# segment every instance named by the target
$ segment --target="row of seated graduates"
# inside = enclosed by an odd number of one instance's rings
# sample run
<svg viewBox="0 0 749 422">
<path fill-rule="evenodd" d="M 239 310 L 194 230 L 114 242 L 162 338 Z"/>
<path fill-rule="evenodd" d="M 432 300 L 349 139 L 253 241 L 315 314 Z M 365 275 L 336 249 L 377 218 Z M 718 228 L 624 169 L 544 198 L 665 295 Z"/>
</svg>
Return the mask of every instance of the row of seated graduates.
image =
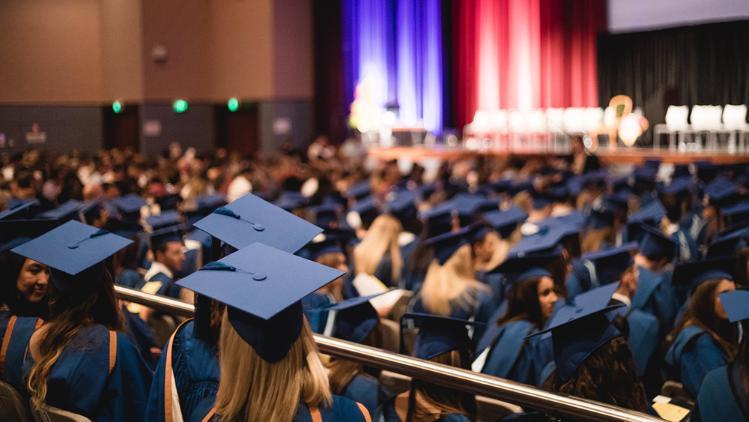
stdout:
<svg viewBox="0 0 749 422">
<path fill-rule="evenodd" d="M 576 182 L 584 190 L 594 191 L 609 181 L 600 173 L 567 182 L 562 190 L 559 185 L 544 189 L 535 189 L 535 183 L 497 181 L 489 195 L 459 194 L 419 215 L 414 213 L 431 191 L 446 190 L 441 184 L 421 186 L 416 190 L 398 192 L 383 201 L 384 207 L 370 196 L 365 182 L 349 192 L 349 204 L 356 217 L 340 221 L 346 206 L 335 202 L 310 207 L 302 195 L 289 192 L 282 194 L 278 204 L 298 214 L 311 214 L 317 224 L 326 229 L 325 240 L 312 243 L 302 254 L 320 261 L 338 261 L 338 267 L 367 268 L 366 259 L 357 259 L 357 248 L 351 244 L 361 245 L 359 255 L 365 258 L 377 258 L 372 273 L 387 284 L 417 293 L 407 307 L 415 313 L 446 314 L 459 320 L 468 318 L 489 324 L 485 335 L 479 335 L 481 327 L 474 332 L 472 351 L 479 355 L 509 348 L 496 346 L 504 341 L 518 349 L 518 356 L 499 359 L 500 369 L 480 368 L 486 372 L 535 384 L 546 370 L 523 356 L 533 354 L 524 350 L 538 348 L 524 340 L 529 331 L 542 329 L 564 301 L 542 300 L 541 292 L 551 299 L 567 291 L 566 302 L 573 302 L 575 297 L 591 287 L 627 278 L 621 275 L 633 268 L 630 261 L 638 264 L 635 278 L 648 289 L 638 289 L 638 281 L 628 281 L 636 287 L 621 286 L 615 295 L 626 303 L 629 295 L 628 322 L 637 324 L 636 310 L 655 318 L 655 323 L 642 318 L 649 331 L 655 327 L 656 336 L 644 336 L 646 340 L 666 337 L 684 300 L 677 297 L 689 295 L 689 288 L 672 283 L 668 265 L 671 261 L 682 262 L 684 280 L 706 269 L 713 270 L 721 265 L 700 260 L 700 248 L 691 247 L 701 241 L 710 243 L 711 248 L 706 249 L 707 258 L 720 255 L 721 247 L 735 252 L 746 235 L 735 231 L 715 236 L 705 235 L 709 226 L 696 217 L 701 209 L 692 206 L 677 230 L 672 230 L 674 241 L 659 229 L 667 214 L 672 222 L 673 210 L 661 206 L 654 192 L 658 192 L 663 203 L 671 205 L 676 198 L 677 208 L 683 209 L 690 196 L 699 194 L 677 174 L 670 183 L 648 192 L 627 192 L 632 186 L 614 180 L 611 193 L 603 195 L 599 206 L 549 219 L 548 215 L 570 206 Z M 741 208 L 733 206 L 739 194 L 738 187 L 721 176 L 702 188 L 708 199 L 701 213 L 720 225 L 738 225 Z M 318 331 L 336 326 L 326 321 L 328 312 L 319 310 L 321 302 L 339 302 L 335 306 L 346 306 L 344 297 L 354 297 L 358 294 L 350 279 L 327 286 L 325 291 L 304 300 L 309 318 Z M 540 308 L 540 321 L 521 324 L 520 335 L 505 327 L 497 334 L 491 328 L 500 327 L 499 321 L 512 323 L 513 297 L 528 300 L 517 293 L 530 279 L 538 291 L 536 307 Z M 440 308 L 439 299 L 426 297 L 430 287 L 426 280 L 441 278 L 428 275 L 444 270 L 457 279 L 465 279 L 467 288 L 450 298 L 447 312 Z M 482 251 L 488 266 L 497 261 L 502 242 L 510 244 L 499 264 L 480 272 L 479 278 L 490 290 L 470 283 L 474 275 L 460 273 L 461 259 L 477 260 Z M 609 229 L 610 244 L 618 247 L 590 251 L 578 260 L 580 233 Z M 635 352 L 635 361 L 639 376 L 645 379 L 660 372 L 645 370 L 651 363 L 658 360 L 660 344 L 639 345 L 646 350 L 639 356 Z M 495 193 L 504 198 L 533 189 L 530 206 L 525 210 L 509 206 L 509 200 L 494 200 Z M 402 230 L 391 230 L 389 226 L 417 227 L 414 217 L 422 216 L 424 242 Z M 635 187 L 652 181 L 655 171 L 647 166 L 635 172 Z M 621 209 L 628 206 L 639 193 L 639 202 L 646 202 L 639 212 L 624 213 L 628 220 L 622 221 Z M 419 272 L 411 259 L 420 253 L 433 256 L 420 260 L 428 264 Z M 378 254 L 365 250 L 368 245 L 382 243 L 381 237 L 391 235 Z M 377 314 L 386 320 L 399 312 L 379 309 Z M 698 333 L 683 341 L 685 349 L 702 337 Z M 695 394 L 705 373 L 685 378 L 698 378 L 691 392 Z M 356 231 L 347 228 L 353 221 L 362 235 L 361 243 L 357 241 Z M 565 259 L 572 267 L 569 276 L 553 274 L 566 269 Z M 706 372 L 712 368 L 684 363 L 683 368 L 700 368 Z M 478 229 L 474 225 L 478 213 L 485 225 Z M 541 289 L 537 285 L 545 284 L 550 279 L 553 289 Z M 393 249 L 393 233 L 403 244 Z M 521 303 L 520 309 L 527 314 L 530 303 Z M 644 299 L 636 297 L 642 290 L 650 290 Z M 622 269 L 612 269 L 611 261 L 617 262 Z M 485 245 L 493 242 L 497 244 L 493 251 Z M 519 369 L 525 366 L 537 367 L 528 371 Z M 637 239 L 639 243 L 626 242 L 622 239 Z M 216 253 L 206 246 L 203 252 Z M 142 288 L 148 283 L 139 283 L 134 286 Z M 721 362 L 726 363 L 730 356 L 724 356 Z M 614 234 L 616 226 L 624 228 Z M 556 305 L 547 310 L 549 302 Z M 727 272 L 736 274 L 735 267 Z M 741 280 L 741 275 L 730 277 Z"/>
</svg>

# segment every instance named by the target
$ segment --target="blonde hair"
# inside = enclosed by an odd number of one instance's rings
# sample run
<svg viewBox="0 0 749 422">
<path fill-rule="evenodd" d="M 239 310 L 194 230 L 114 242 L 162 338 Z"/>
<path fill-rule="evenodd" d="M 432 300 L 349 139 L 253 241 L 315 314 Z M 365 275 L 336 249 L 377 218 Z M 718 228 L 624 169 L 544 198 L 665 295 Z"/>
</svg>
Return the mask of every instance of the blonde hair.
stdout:
<svg viewBox="0 0 749 422">
<path fill-rule="evenodd" d="M 439 315 L 449 316 L 454 306 L 464 310 L 469 310 L 475 306 L 477 299 L 477 293 L 488 290 L 488 287 L 476 280 L 472 264 L 470 245 L 463 245 L 446 261 L 444 265 L 440 265 L 437 260 L 433 260 L 428 269 L 420 294 L 424 306 L 427 311 Z"/>
<path fill-rule="evenodd" d="M 216 410 L 223 420 L 268 421 L 288 421 L 292 420 L 301 401 L 311 408 L 330 406 L 332 402 L 332 396 L 327 375 L 319 355 L 306 319 L 299 337 L 287 354 L 280 362 L 269 363 L 262 359 L 249 344 L 240 337 L 228 320 L 227 313 L 224 312 L 219 344 L 220 381 L 215 403 Z"/>
<path fill-rule="evenodd" d="M 374 275 L 377 268 L 384 254 L 388 251 L 391 259 L 392 282 L 395 283 L 399 280 L 403 263 L 398 242 L 398 238 L 402 230 L 402 227 L 399 221 L 390 215 L 380 215 L 375 219 L 362 240 L 354 249 L 354 266 L 357 272 L 370 275 Z"/>
</svg>

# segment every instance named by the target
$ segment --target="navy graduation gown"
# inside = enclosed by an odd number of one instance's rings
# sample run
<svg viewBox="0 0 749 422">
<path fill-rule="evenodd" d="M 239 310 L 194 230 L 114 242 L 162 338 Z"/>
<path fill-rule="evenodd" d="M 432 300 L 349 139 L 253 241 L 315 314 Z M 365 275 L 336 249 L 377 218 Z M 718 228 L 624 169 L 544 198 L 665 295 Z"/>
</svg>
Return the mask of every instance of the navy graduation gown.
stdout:
<svg viewBox="0 0 749 422">
<path fill-rule="evenodd" d="M 333 395 L 333 404 L 329 407 L 317 409 L 311 409 L 302 403 L 298 406 L 296 414 L 291 422 L 313 422 L 313 413 L 316 413 L 318 418 L 324 422 L 366 422 L 371 421 L 370 415 L 364 406 L 344 397 Z M 210 420 L 214 422 L 221 422 L 220 415 L 215 414 Z"/>
<path fill-rule="evenodd" d="M 311 329 L 314 333 L 321 334 L 323 333 L 327 324 L 328 316 L 329 311 L 320 309 L 333 305 L 335 302 L 330 296 L 325 294 L 311 293 L 302 299 L 303 310 L 308 320 Z"/>
<path fill-rule="evenodd" d="M 148 324 L 137 315 L 130 312 L 125 308 L 123 308 L 123 316 L 125 328 L 133 343 L 139 350 L 144 361 L 152 370 L 155 368 L 157 361 L 153 356 L 151 352 L 151 348 L 158 347 L 153 331 Z"/>
<path fill-rule="evenodd" d="M 136 270 L 130 269 L 125 269 L 116 277 L 115 283 L 131 289 L 139 289 L 143 286 L 144 282 L 143 277 Z"/>
<path fill-rule="evenodd" d="M 666 354 L 665 361 L 674 372 L 676 376 L 683 384 L 688 393 L 693 397 L 697 397 L 701 385 L 704 378 L 709 371 L 727 364 L 727 358 L 724 353 L 710 336 L 702 329 L 696 326 L 687 326 L 680 332 Z"/>
<path fill-rule="evenodd" d="M 397 396 L 388 400 L 379 407 L 372 420 L 375 422 L 403 422 L 396 411 L 395 405 Z M 469 422 L 470 420 L 466 415 L 454 413 L 444 413 L 435 421 L 444 422 Z"/>
<path fill-rule="evenodd" d="M 629 334 L 627 341 L 632 353 L 638 377 L 645 377 L 646 370 L 660 342 L 659 335 L 660 327 L 658 319 L 652 315 L 639 309 L 633 308 L 626 317 L 629 328 Z"/>
<path fill-rule="evenodd" d="M 138 350 L 134 347 L 126 334 L 107 330 L 103 325 L 84 326 L 73 340 L 63 351 L 47 377 L 47 390 L 46 403 L 58 408 L 80 414 L 97 421 L 121 421 L 144 420 L 147 390 L 151 381 L 152 374 L 143 361 Z M 16 365 L 23 370 L 23 378 L 27 378 L 34 363 L 28 348 L 28 340 L 19 361 L 7 361 L 5 366 Z M 23 331 L 33 330 L 32 323 L 14 327 Z"/>
<path fill-rule="evenodd" d="M 501 326 L 492 342 L 485 362 L 481 370 L 483 373 L 535 386 L 539 382 L 542 368 L 547 364 L 550 357 L 548 353 L 543 353 L 540 344 L 540 339 L 535 337 L 527 340 L 526 337 L 536 331 L 535 325 L 527 321 L 522 320 L 509 322 Z"/>
<path fill-rule="evenodd" d="M 365 406 L 371 415 L 375 413 L 379 405 L 379 397 L 380 385 L 378 380 L 374 377 L 368 374 L 360 373 L 354 377 L 345 389 L 342 395 Z"/>
<path fill-rule="evenodd" d="M 749 420 L 749 413 L 748 404 L 743 402 L 746 392 L 740 392 L 741 386 L 739 368 L 736 364 L 715 368 L 705 376 L 697 397 L 696 407 L 693 413 L 692 420 L 734 422 Z"/>
<path fill-rule="evenodd" d="M 172 373 L 179 400 L 179 404 L 182 415 L 184 421 L 201 421 L 210 410 L 213 405 L 218 388 L 220 370 L 218 360 L 216 347 L 208 344 L 194 335 L 194 320 L 188 320 L 177 328 L 170 341 L 165 348 L 157 367 L 148 397 L 148 403 L 146 409 L 147 421 L 165 421 L 165 409 L 170 408 L 169 403 L 173 397 L 164 398 L 167 377 Z M 166 361 L 169 357 L 168 348 L 171 348 L 171 365 Z"/>
<path fill-rule="evenodd" d="M 667 271 L 658 273 L 639 267 L 638 270 L 638 285 L 637 290 L 632 300 L 632 307 L 642 310 L 653 315 L 658 319 L 660 326 L 659 338 L 663 338 L 672 329 L 678 311 L 679 305 L 672 286 L 672 273 Z"/>
<path fill-rule="evenodd" d="M 6 314 L 4 319 L 0 320 L 0 339 L 2 339 L 2 344 L 7 344 L 7 348 L 0 357 L 0 379 L 15 387 L 16 391 L 27 397 L 26 384 L 22 365 L 28 346 L 31 337 L 34 332 L 43 322 L 41 319 L 34 317 L 17 317 Z"/>
</svg>

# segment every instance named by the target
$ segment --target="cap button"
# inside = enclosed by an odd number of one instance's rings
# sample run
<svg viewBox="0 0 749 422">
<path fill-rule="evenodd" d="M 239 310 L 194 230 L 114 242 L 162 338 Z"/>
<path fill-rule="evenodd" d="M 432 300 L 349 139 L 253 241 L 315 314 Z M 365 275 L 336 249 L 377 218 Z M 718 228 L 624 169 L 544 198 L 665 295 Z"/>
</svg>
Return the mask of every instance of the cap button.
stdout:
<svg viewBox="0 0 749 422">
<path fill-rule="evenodd" d="M 267 279 L 267 278 L 266 274 L 262 273 L 255 273 L 252 277 L 253 280 L 256 281 L 263 281 Z"/>
<path fill-rule="evenodd" d="M 253 226 L 253 228 L 257 231 L 264 231 L 265 229 L 264 225 L 258 223 L 254 223 Z"/>
<path fill-rule="evenodd" d="M 576 314 L 579 314 L 583 312 L 583 309 L 581 308 L 577 308 L 575 311 Z"/>
</svg>

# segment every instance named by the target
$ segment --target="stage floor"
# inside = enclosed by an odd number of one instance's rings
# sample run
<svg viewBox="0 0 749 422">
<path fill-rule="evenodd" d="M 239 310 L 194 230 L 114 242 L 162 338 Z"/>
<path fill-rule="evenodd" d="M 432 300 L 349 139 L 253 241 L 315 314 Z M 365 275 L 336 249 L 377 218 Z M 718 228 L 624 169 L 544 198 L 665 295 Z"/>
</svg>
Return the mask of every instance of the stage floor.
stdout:
<svg viewBox="0 0 749 422">
<path fill-rule="evenodd" d="M 734 164 L 749 163 L 749 153 L 707 152 L 683 152 L 669 149 L 621 148 L 613 149 L 605 148 L 597 150 L 596 154 L 604 163 L 618 165 L 641 164 L 648 159 L 660 159 L 663 163 L 680 164 L 687 164 L 702 160 L 708 160 L 716 164 Z M 370 156 L 384 160 L 390 160 L 402 158 L 408 158 L 415 161 L 433 158 L 445 160 L 455 160 L 480 156 L 504 158 L 509 157 L 541 157 L 551 155 L 565 155 L 560 153 L 534 151 L 530 150 L 526 152 L 515 150 L 511 151 L 494 149 L 480 150 L 472 150 L 460 148 L 412 146 L 413 147 L 391 147 L 373 148 L 368 151 Z"/>
</svg>

